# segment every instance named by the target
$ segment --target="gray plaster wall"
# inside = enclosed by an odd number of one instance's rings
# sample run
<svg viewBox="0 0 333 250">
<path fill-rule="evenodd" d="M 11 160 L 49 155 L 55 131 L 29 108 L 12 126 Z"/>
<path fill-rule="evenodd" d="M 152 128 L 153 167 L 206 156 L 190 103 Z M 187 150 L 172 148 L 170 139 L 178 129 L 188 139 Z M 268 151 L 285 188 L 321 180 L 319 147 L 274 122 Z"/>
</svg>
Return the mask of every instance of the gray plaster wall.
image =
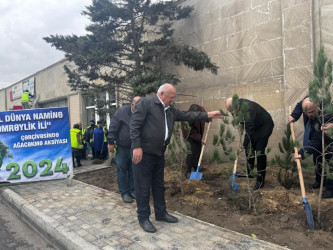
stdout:
<svg viewBox="0 0 333 250">
<path fill-rule="evenodd" d="M 313 57 L 315 52 L 313 37 L 314 30 L 313 21 L 314 4 L 309 0 L 186 0 L 183 5 L 193 5 L 195 9 L 190 18 L 175 23 L 175 38 L 180 41 L 191 45 L 206 52 L 210 57 L 220 68 L 218 74 L 214 75 L 209 72 L 195 72 L 184 67 L 174 67 L 173 71 L 181 77 L 181 82 L 177 87 L 177 106 L 186 111 L 193 102 L 204 106 L 207 111 L 221 108 L 225 110 L 224 99 L 238 93 L 239 97 L 255 101 L 264 107 L 272 116 L 275 123 L 274 131 L 268 144 L 273 150 L 271 156 L 278 152 L 278 144 L 281 140 L 287 122 L 289 105 L 293 106 L 307 94 L 308 84 L 312 78 L 312 71 Z M 218 132 L 219 122 L 214 122 L 208 139 Z M 301 138 L 303 130 L 302 123 L 296 125 L 297 137 Z M 327 14 L 333 1 L 322 1 Z M 212 152 L 213 146 L 208 146 L 206 157 Z M 328 43 L 332 44 L 332 39 L 328 38 Z M 333 19 L 328 17 L 328 22 Z M 327 29 L 331 29 L 327 24 Z"/>
<path fill-rule="evenodd" d="M 64 66 L 67 60 L 62 60 L 52 65 L 47 68 L 40 71 L 36 73 L 35 78 L 35 84 L 36 92 L 40 95 L 38 103 L 49 102 L 50 100 L 54 100 L 66 97 L 72 93 L 67 83 L 68 78 L 64 70 Z"/>
</svg>

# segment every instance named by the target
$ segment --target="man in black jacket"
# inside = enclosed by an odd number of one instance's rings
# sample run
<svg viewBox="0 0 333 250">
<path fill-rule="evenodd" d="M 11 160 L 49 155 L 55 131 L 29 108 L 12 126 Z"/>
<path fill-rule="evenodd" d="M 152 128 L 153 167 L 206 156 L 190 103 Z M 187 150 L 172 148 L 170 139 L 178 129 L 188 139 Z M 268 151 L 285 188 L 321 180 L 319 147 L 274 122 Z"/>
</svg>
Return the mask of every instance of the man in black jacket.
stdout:
<svg viewBox="0 0 333 250">
<path fill-rule="evenodd" d="M 257 163 L 257 180 L 253 190 L 257 190 L 263 187 L 265 182 L 265 178 L 267 161 L 267 157 L 265 152 L 268 142 L 268 140 L 272 133 L 274 127 L 274 123 L 269 113 L 262 107 L 258 104 L 252 101 L 245 99 L 239 99 L 239 105 L 237 110 L 232 110 L 232 98 L 228 98 L 225 102 L 226 108 L 230 113 L 236 113 L 239 111 L 239 107 L 244 103 L 247 105 L 249 117 L 245 122 L 245 135 L 243 145 L 246 155 L 247 159 L 247 163 L 248 173 L 250 174 L 254 167 L 255 159 L 254 152 L 256 153 Z"/>
<path fill-rule="evenodd" d="M 117 145 L 116 161 L 117 171 L 117 179 L 119 190 L 121 194 L 123 201 L 127 203 L 132 203 L 136 196 L 135 195 L 131 154 L 130 122 L 134 108 L 136 103 L 141 97 L 137 96 L 133 98 L 131 105 L 127 105 L 119 108 L 113 116 L 110 123 L 108 135 L 108 149 L 110 152 L 114 152 L 115 145 Z"/>
<path fill-rule="evenodd" d="M 309 139 L 310 135 L 311 124 L 309 120 L 309 117 L 304 113 L 302 108 L 302 104 L 305 99 L 309 100 L 308 96 L 304 97 L 301 101 L 297 103 L 294 109 L 289 117 L 288 122 L 296 122 L 303 114 L 303 118 L 304 128 L 305 129 L 303 139 L 303 148 L 305 148 L 309 147 L 309 143 L 310 143 Z M 322 165 L 317 163 L 321 161 L 321 157 L 320 152 L 316 151 L 314 151 L 312 155 L 313 155 L 313 163 L 316 167 L 315 172 L 315 183 L 311 184 L 310 187 L 314 189 L 316 189 L 320 188 L 321 173 L 322 171 L 321 166 Z"/>
<path fill-rule="evenodd" d="M 175 87 L 167 83 L 160 86 L 157 95 L 141 98 L 136 105 L 132 116 L 130 128 L 130 136 L 132 141 L 134 178 L 136 193 L 137 210 L 139 223 L 143 230 L 150 232 L 156 232 L 155 226 L 149 221 L 150 211 L 149 201 L 150 197 L 150 187 L 152 190 L 156 220 L 172 223 L 178 222 L 177 218 L 168 214 L 166 210 L 166 206 L 164 194 L 164 153 L 167 145 L 169 144 L 175 121 L 207 120 L 210 118 L 223 118 L 219 111 L 205 112 L 186 112 L 180 111 L 170 105 L 174 100 L 176 96 L 176 92 Z"/>
<path fill-rule="evenodd" d="M 302 102 L 302 107 L 303 111 L 309 118 L 310 128 L 309 143 L 308 147 L 305 147 L 299 150 L 299 155 L 295 155 L 294 158 L 299 160 L 305 159 L 305 157 L 316 153 L 320 158 L 316 161 L 317 167 L 321 169 L 322 159 L 321 153 L 322 151 L 322 130 L 326 130 L 332 126 L 333 117 L 329 115 L 324 116 L 324 121 L 326 123 L 322 126 L 320 121 L 318 118 L 318 111 L 321 105 L 311 102 L 309 98 L 305 98 Z M 333 140 L 329 137 L 325 135 L 324 138 L 324 143 L 326 148 L 325 157 L 325 161 L 330 165 L 331 165 L 330 161 L 333 155 Z M 322 198 L 333 198 L 333 181 L 329 178 L 324 178 L 324 184 L 326 191 L 322 194 Z M 330 166 L 328 171 L 332 172 L 332 166 Z M 321 171 L 318 175 L 321 176 Z"/>
</svg>

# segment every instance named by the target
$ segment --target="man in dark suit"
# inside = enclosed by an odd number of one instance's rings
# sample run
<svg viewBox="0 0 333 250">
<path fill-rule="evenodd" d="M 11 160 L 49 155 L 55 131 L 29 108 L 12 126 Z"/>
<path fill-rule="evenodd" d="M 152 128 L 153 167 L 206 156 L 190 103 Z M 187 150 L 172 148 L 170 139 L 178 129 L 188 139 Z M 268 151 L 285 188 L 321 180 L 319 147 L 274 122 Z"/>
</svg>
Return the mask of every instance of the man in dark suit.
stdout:
<svg viewBox="0 0 333 250">
<path fill-rule="evenodd" d="M 211 118 L 223 118 L 222 114 L 218 111 L 206 112 L 185 112 L 178 110 L 171 105 L 176 96 L 176 91 L 173 85 L 167 83 L 160 86 L 156 95 L 141 98 L 136 104 L 130 125 L 130 135 L 132 142 L 134 179 L 136 194 L 137 210 L 139 223 L 144 231 L 153 233 L 157 231 L 149 219 L 150 213 L 149 199 L 150 201 L 150 187 L 152 190 L 156 220 L 171 223 L 179 222 L 177 218 L 167 213 L 164 192 L 164 154 L 166 147 L 169 143 L 172 134 L 175 121 L 209 120 Z"/>
<path fill-rule="evenodd" d="M 239 104 L 235 111 L 232 107 L 232 98 L 228 98 L 225 102 L 226 108 L 230 113 L 235 114 L 239 111 L 242 104 L 247 105 L 248 115 L 248 119 L 244 122 L 245 130 L 245 135 L 243 144 L 243 148 L 245 149 L 247 160 L 248 175 L 249 173 L 249 176 L 254 167 L 255 157 L 257 161 L 257 180 L 253 190 L 257 190 L 264 187 L 266 171 L 267 161 L 267 157 L 265 152 L 268 142 L 269 138 L 271 135 L 274 127 L 274 123 L 271 116 L 263 107 L 256 103 L 252 101 L 245 99 L 239 99 Z"/>
</svg>

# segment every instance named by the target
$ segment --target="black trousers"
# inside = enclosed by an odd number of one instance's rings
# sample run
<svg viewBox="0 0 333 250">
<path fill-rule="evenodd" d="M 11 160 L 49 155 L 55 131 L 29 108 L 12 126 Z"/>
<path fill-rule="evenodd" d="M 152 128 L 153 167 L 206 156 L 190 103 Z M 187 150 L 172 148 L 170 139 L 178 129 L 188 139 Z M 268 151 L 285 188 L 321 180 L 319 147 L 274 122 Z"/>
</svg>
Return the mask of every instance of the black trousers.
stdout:
<svg viewBox="0 0 333 250">
<path fill-rule="evenodd" d="M 315 153 L 313 155 L 313 160 L 314 164 L 316 167 L 315 171 L 316 177 L 316 182 L 320 183 L 321 179 L 322 169 L 322 159 L 321 152 L 316 152 L 315 150 Z M 326 178 L 326 175 L 324 178 L 324 187 L 328 190 L 332 192 L 333 192 L 333 179 L 331 178 Z M 332 153 L 327 153 L 325 157 L 326 161 L 329 166 L 328 172 L 333 173 L 333 167 L 331 162 L 330 164 L 330 161 L 333 155 L 333 151 Z M 327 173 L 326 174 L 327 176 Z"/>
<path fill-rule="evenodd" d="M 165 194 L 164 181 L 164 155 L 160 156 L 155 155 L 146 153 L 143 153 L 142 161 L 138 164 L 133 164 L 134 176 L 134 183 L 136 192 L 137 212 L 139 221 L 143 221 L 149 218 L 151 212 L 149 203 L 150 199 L 150 189 L 152 190 L 155 213 L 155 216 L 163 216 L 166 211 L 166 206 L 164 192 Z"/>
<path fill-rule="evenodd" d="M 73 150 L 72 148 L 72 157 L 73 167 L 75 167 L 74 159 L 75 157 L 77 165 L 78 165 L 82 164 L 80 162 L 81 157 L 80 159 L 80 153 L 79 149 L 75 149 Z"/>
<path fill-rule="evenodd" d="M 192 170 L 196 171 L 198 165 L 199 157 L 200 159 L 201 147 L 202 147 L 201 142 L 197 142 L 190 139 L 188 139 L 188 141 L 190 144 L 191 150 L 191 154 L 188 154 L 186 159 L 187 171 L 188 173 L 192 171 Z"/>
<path fill-rule="evenodd" d="M 87 145 L 85 142 L 83 145 L 83 148 L 81 149 L 80 150 L 81 159 L 86 159 L 86 153 Z"/>
<path fill-rule="evenodd" d="M 247 159 L 247 167 L 249 174 L 253 170 L 255 162 L 255 158 L 257 159 L 257 180 L 261 182 L 265 180 L 266 169 L 267 163 L 267 157 L 265 153 L 266 148 L 268 143 L 268 140 L 271 134 L 271 133 L 265 137 L 261 138 L 256 141 L 251 141 L 251 144 L 245 151 Z M 256 156 L 255 157 L 255 152 L 256 152 Z"/>
<path fill-rule="evenodd" d="M 315 179 L 317 183 L 320 183 L 321 179 L 321 174 L 322 170 L 321 163 L 322 161 L 321 152 L 319 152 L 315 151 L 313 155 L 313 163 L 316 168 L 315 169 Z"/>
</svg>

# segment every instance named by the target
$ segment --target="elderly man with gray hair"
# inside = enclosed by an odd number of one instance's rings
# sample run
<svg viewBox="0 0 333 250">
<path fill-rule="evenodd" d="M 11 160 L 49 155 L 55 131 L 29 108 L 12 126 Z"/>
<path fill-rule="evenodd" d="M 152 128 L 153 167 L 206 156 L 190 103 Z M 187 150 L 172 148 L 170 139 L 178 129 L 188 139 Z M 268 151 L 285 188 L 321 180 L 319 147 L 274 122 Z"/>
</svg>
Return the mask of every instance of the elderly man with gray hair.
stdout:
<svg viewBox="0 0 333 250">
<path fill-rule="evenodd" d="M 174 86 L 168 83 L 164 83 L 158 90 L 157 94 L 140 99 L 136 105 L 134 111 L 131 121 L 130 132 L 130 136 L 132 141 L 134 178 L 136 193 L 137 210 L 139 223 L 144 231 L 154 233 L 156 230 L 153 224 L 148 220 L 151 213 L 149 204 L 150 196 L 150 188 L 152 190 L 156 220 L 171 223 L 179 222 L 177 218 L 167 213 L 164 192 L 164 153 L 166 148 L 170 141 L 175 121 L 187 121 L 202 120 L 206 121 L 212 118 L 223 118 L 222 114 L 218 111 L 206 112 L 185 112 L 177 110 L 172 104 L 176 97 L 176 90 Z"/>
</svg>

